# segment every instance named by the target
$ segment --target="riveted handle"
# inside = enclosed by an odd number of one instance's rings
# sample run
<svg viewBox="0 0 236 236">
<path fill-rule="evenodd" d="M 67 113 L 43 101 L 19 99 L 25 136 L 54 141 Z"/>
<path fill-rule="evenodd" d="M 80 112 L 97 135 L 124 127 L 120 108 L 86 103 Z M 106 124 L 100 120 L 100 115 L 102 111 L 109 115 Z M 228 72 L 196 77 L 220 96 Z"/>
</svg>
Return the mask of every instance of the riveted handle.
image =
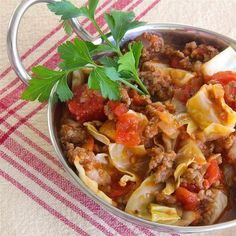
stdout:
<svg viewBox="0 0 236 236">
<path fill-rule="evenodd" d="M 50 3 L 57 2 L 54 0 L 23 0 L 19 5 L 14 12 L 10 21 L 7 36 L 7 42 L 8 56 L 11 64 L 14 70 L 19 77 L 24 83 L 28 84 L 28 82 L 31 78 L 30 76 L 24 67 L 21 61 L 18 50 L 17 43 L 17 38 L 19 25 L 22 18 L 27 9 L 33 5 L 40 3 Z M 82 27 L 77 18 L 73 18 L 70 20 L 71 26 L 72 26 L 74 31 L 78 36 L 87 41 L 94 41 L 95 39 Z"/>
</svg>

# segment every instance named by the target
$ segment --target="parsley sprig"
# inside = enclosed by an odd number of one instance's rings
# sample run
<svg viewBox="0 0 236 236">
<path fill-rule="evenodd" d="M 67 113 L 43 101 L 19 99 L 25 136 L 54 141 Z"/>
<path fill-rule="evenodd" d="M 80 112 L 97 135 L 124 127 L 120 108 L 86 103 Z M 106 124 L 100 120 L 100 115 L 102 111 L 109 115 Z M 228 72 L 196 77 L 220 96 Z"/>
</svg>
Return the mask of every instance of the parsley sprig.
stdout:
<svg viewBox="0 0 236 236">
<path fill-rule="evenodd" d="M 107 36 L 101 29 L 97 23 L 95 17 L 95 12 L 98 4 L 98 0 L 89 0 L 88 5 L 79 8 L 75 6 L 67 0 L 48 4 L 48 8 L 57 15 L 61 16 L 61 21 L 63 21 L 63 27 L 68 34 L 72 34 L 72 29 L 69 23 L 70 18 L 83 16 L 88 18 L 92 23 L 103 40 L 104 44 L 96 45 L 91 42 L 85 41 L 75 38 L 73 42 L 68 41 L 57 48 L 62 62 L 58 65 L 59 71 L 49 69 L 43 66 L 36 66 L 32 71 L 35 76 L 29 81 L 29 85 L 22 95 L 22 99 L 29 100 L 34 100 L 38 99 L 41 102 L 46 101 L 49 97 L 52 88 L 57 82 L 56 93 L 61 101 L 66 101 L 72 98 L 73 94 L 68 85 L 67 80 L 68 75 L 72 72 L 84 68 L 90 68 L 92 69 L 88 79 L 88 84 L 89 88 L 100 91 L 103 97 L 113 100 L 120 100 L 120 85 L 123 84 L 135 90 L 141 94 L 148 94 L 148 91 L 140 79 L 138 73 L 138 67 L 142 49 L 143 46 L 141 42 L 134 42 L 128 45 L 128 51 L 123 54 L 120 48 L 120 44 L 126 32 L 130 29 L 143 25 L 145 23 L 134 20 L 135 16 L 133 12 L 126 12 L 111 10 L 110 13 L 105 13 L 104 17 L 110 29 L 111 34 L 116 42 L 113 44 L 109 41 Z M 115 55 L 112 57 L 103 56 L 97 61 L 93 60 L 94 55 L 102 52 L 111 52 Z"/>
</svg>

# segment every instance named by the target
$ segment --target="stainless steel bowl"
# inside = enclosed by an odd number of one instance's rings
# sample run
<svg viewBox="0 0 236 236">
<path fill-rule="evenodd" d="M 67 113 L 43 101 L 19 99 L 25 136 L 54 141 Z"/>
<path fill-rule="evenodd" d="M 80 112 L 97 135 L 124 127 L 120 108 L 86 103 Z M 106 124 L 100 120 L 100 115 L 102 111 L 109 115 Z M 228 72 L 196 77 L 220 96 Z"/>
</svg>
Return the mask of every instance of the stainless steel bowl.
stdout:
<svg viewBox="0 0 236 236">
<path fill-rule="evenodd" d="M 68 174 L 77 186 L 97 203 L 102 206 L 115 215 L 133 223 L 159 231 L 165 232 L 194 233 L 205 232 L 229 228 L 229 227 L 236 226 L 236 220 L 229 221 L 207 226 L 190 226 L 184 227 L 159 224 L 131 215 L 112 206 L 98 197 L 89 189 L 86 186 L 80 179 L 68 164 L 64 156 L 58 135 L 58 127 L 57 127 L 60 116 L 60 103 L 57 99 L 56 92 L 56 87 L 55 85 L 51 93 L 48 105 L 48 127 L 52 144 L 59 160 Z M 160 34 L 164 39 L 166 41 L 180 46 L 193 40 L 200 43 L 205 43 L 213 45 L 220 49 L 224 49 L 229 45 L 236 49 L 236 41 L 220 34 L 207 30 L 191 26 L 175 24 L 157 24 L 149 24 L 139 28 L 128 31 L 122 42 L 122 44 L 138 36 L 143 32 L 154 32 Z M 16 73 L 23 82 L 27 84 L 30 78 L 30 76 L 22 65 L 17 48 L 17 33 L 20 21 L 26 10 L 33 4 L 44 2 L 48 3 L 50 2 L 54 2 L 54 0 L 24 0 L 15 11 L 13 15 L 10 23 L 7 37 L 8 53 L 10 61 Z M 100 39 L 94 39 L 79 23 L 77 19 L 72 19 L 71 23 L 76 33 L 82 38 L 86 40 L 93 41 L 93 43 L 98 44 L 103 41 Z M 113 39 L 110 36 L 109 40 L 113 43 Z"/>
</svg>

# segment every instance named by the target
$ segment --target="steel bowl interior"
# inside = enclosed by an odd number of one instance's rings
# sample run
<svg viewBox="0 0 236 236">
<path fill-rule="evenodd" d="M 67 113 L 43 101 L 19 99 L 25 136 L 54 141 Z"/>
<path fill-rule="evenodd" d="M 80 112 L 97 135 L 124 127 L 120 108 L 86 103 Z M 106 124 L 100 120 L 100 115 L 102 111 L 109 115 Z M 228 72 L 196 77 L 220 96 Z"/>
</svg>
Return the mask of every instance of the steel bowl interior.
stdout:
<svg viewBox="0 0 236 236">
<path fill-rule="evenodd" d="M 68 174 L 74 182 L 76 186 L 96 202 L 110 212 L 126 220 L 141 226 L 147 227 L 157 231 L 168 232 L 187 233 L 206 232 L 228 228 L 236 225 L 236 220 L 226 221 L 228 222 L 219 223 L 207 226 L 192 226 L 184 227 L 154 223 L 129 214 L 110 205 L 98 197 L 89 189 L 86 186 L 77 175 L 72 167 L 67 162 L 64 156 L 58 135 L 58 126 L 61 115 L 61 104 L 58 100 L 55 91 L 57 87 L 53 87 L 49 101 L 48 110 L 48 125 L 51 141 L 59 160 Z M 213 45 L 222 50 L 229 45 L 236 49 L 236 41 L 227 37 L 214 32 L 186 25 L 170 24 L 149 24 L 147 25 L 127 32 L 122 42 L 122 44 L 138 36 L 144 32 L 154 32 L 161 35 L 168 43 L 181 46 L 182 45 L 193 40 L 199 43 L 205 43 Z M 101 39 L 97 39 L 94 43 L 101 43 Z M 110 41 L 113 42 L 113 40 L 110 36 Z"/>
</svg>

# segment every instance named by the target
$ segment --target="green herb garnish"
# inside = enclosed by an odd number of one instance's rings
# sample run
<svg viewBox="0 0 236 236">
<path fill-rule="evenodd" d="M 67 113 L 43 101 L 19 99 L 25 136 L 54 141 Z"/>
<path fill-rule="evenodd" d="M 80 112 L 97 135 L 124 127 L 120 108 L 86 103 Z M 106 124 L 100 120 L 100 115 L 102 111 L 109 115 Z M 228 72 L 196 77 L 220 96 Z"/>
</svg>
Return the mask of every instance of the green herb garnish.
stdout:
<svg viewBox="0 0 236 236">
<path fill-rule="evenodd" d="M 114 38 L 115 44 L 113 44 L 108 40 L 108 36 L 103 32 L 97 23 L 95 17 L 95 12 L 98 4 L 98 0 L 89 0 L 88 5 L 79 8 L 75 6 L 70 2 L 66 0 L 61 1 L 48 4 L 48 8 L 57 15 L 61 16 L 61 20 L 63 23 L 63 27 L 67 34 L 72 35 L 72 29 L 69 23 L 70 18 L 83 16 L 88 18 L 92 22 L 104 43 L 100 45 L 95 45 L 91 42 L 83 41 L 77 38 L 73 42 L 68 41 L 58 47 L 58 52 L 62 61 L 59 65 L 59 71 L 51 70 L 43 66 L 36 66 L 32 71 L 35 76 L 29 81 L 29 85 L 22 95 L 22 99 L 29 100 L 38 100 L 41 102 L 48 100 L 51 90 L 56 83 L 58 83 L 56 93 L 61 101 L 66 101 L 72 98 L 73 94 L 67 83 L 67 78 L 70 72 L 84 68 L 91 68 L 92 70 L 89 76 L 88 83 L 89 88 L 100 91 L 103 97 L 113 100 L 120 100 L 120 92 L 119 88 L 121 84 L 125 84 L 141 94 L 148 94 L 148 92 L 138 75 L 138 66 L 142 48 L 143 46 L 141 42 L 134 42 L 128 46 L 129 51 L 124 54 L 121 51 L 120 44 L 126 32 L 130 29 L 143 25 L 145 23 L 134 20 L 135 16 L 133 12 L 125 12 L 113 10 L 108 13 L 104 14 L 105 19 L 110 29 L 111 34 Z M 99 64 L 93 60 L 93 56 L 101 52 L 111 52 L 114 54 L 113 58 L 105 56 L 99 59 Z"/>
</svg>

